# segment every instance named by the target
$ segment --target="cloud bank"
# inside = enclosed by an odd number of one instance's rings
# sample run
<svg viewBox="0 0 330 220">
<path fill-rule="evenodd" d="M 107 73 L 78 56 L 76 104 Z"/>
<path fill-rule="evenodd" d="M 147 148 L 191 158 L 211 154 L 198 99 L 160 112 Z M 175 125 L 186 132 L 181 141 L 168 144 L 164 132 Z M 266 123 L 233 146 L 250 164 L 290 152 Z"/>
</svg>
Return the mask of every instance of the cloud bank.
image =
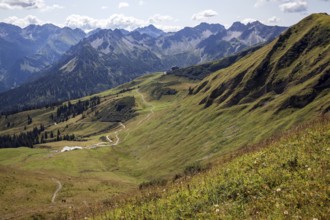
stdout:
<svg viewBox="0 0 330 220">
<path fill-rule="evenodd" d="M 44 11 L 49 10 L 55 9 L 59 9 L 63 8 L 63 7 L 57 4 L 51 5 L 46 5 L 44 1 L 45 0 L 0 0 L 0 9 L 6 10 L 25 9 L 30 10 L 35 9 L 39 9 Z"/>
<path fill-rule="evenodd" d="M 197 13 L 192 16 L 192 20 L 201 21 L 199 20 L 204 20 L 211 17 L 217 16 L 219 14 L 215 11 L 210 9 L 209 10 L 205 10 Z"/>
<path fill-rule="evenodd" d="M 8 18 L 3 21 L 7 23 L 8 23 L 22 27 L 25 27 L 31 24 L 41 25 L 45 23 L 36 17 L 32 15 L 29 15 L 23 18 L 19 18 L 15 16 L 8 17 Z"/>
<path fill-rule="evenodd" d="M 64 25 L 73 28 L 79 28 L 87 32 L 88 32 L 97 28 L 108 29 L 125 29 L 131 31 L 139 27 L 143 27 L 153 23 L 157 27 L 166 31 L 175 31 L 181 28 L 178 26 L 172 26 L 162 25 L 161 23 L 165 21 L 171 21 L 174 19 L 170 16 L 157 14 L 151 17 L 147 20 L 144 20 L 133 17 L 122 15 L 124 14 L 112 14 L 109 18 L 103 19 L 95 19 L 87 16 L 75 15 L 71 15 L 67 18 Z"/>
<path fill-rule="evenodd" d="M 269 2 L 273 2 L 279 4 L 278 6 L 281 11 L 287 13 L 299 13 L 307 11 L 308 7 L 308 5 L 307 0 L 257 0 L 254 6 L 256 7 L 260 7 L 264 5 L 265 3 Z M 330 1 L 330 0 L 320 0 L 323 1 Z"/>
<path fill-rule="evenodd" d="M 304 0 L 299 0 L 295 1 L 291 1 L 284 3 L 279 6 L 281 10 L 282 11 L 288 13 L 292 13 L 303 12 L 307 11 L 307 2 Z"/>
</svg>

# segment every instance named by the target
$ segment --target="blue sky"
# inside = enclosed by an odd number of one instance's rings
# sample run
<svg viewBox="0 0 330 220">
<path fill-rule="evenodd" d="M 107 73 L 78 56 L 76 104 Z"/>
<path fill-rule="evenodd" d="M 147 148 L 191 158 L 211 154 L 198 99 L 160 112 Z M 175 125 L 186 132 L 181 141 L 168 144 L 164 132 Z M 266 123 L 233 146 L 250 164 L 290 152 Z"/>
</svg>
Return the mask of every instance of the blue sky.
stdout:
<svg viewBox="0 0 330 220">
<path fill-rule="evenodd" d="M 0 0 L 0 21 L 14 24 L 19 26 L 24 27 L 30 24 L 37 24 L 52 23 L 59 26 L 68 26 L 74 28 L 79 28 L 89 31 L 96 28 L 121 28 L 132 30 L 138 27 L 145 26 L 153 24 L 157 27 L 167 31 L 172 31 L 180 29 L 186 26 L 194 26 L 202 22 L 215 23 L 220 23 L 227 27 L 236 21 L 240 21 L 244 23 L 250 22 L 254 20 L 258 20 L 266 24 L 288 26 L 292 25 L 311 13 L 325 12 L 330 14 L 330 0 L 188 0 L 98 0 Z"/>
</svg>

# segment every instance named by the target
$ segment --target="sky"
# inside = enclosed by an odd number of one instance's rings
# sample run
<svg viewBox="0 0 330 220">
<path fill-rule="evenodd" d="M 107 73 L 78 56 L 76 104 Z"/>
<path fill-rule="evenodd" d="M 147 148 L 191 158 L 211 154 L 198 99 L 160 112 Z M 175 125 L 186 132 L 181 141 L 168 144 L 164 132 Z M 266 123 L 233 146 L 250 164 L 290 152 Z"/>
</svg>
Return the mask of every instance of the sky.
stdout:
<svg viewBox="0 0 330 220">
<path fill-rule="evenodd" d="M 330 0 L 0 0 L 0 22 L 10 23 L 22 27 L 24 27 L 30 24 L 40 24 L 51 23 L 61 27 L 66 26 L 73 28 L 80 28 L 87 32 L 97 28 L 110 29 L 120 28 L 128 30 L 132 30 L 152 24 L 165 31 L 176 31 L 188 26 L 192 27 L 197 25 L 202 22 L 213 23 L 219 23 L 229 28 L 233 22 L 238 21 L 245 23 L 251 22 L 257 20 L 265 24 L 270 25 L 290 26 L 296 23 L 311 13 L 325 12 L 330 14 Z"/>
</svg>

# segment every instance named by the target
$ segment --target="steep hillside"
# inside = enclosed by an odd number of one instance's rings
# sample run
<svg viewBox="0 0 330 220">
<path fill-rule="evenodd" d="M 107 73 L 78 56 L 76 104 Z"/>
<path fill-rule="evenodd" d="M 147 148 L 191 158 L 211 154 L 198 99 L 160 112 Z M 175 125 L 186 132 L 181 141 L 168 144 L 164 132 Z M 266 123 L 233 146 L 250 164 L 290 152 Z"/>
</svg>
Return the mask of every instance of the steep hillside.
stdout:
<svg viewBox="0 0 330 220">
<path fill-rule="evenodd" d="M 245 149 L 241 152 L 237 152 L 237 156 L 233 155 L 222 160 L 209 171 L 203 172 L 197 164 L 184 172 L 188 175 L 167 184 L 159 182 L 144 190 L 133 198 L 127 198 L 124 202 L 118 199 L 108 203 L 98 213 L 98 219 L 207 219 L 291 219 L 295 218 L 308 219 L 326 219 L 330 217 L 328 193 L 330 179 L 328 174 L 330 170 L 329 163 L 330 122 L 326 120 L 292 132 L 281 138 L 272 140 L 264 144 Z M 95 213 L 81 210 L 80 217 L 95 215 Z M 226 163 L 222 161 L 231 161 Z"/>
<path fill-rule="evenodd" d="M 0 23 L 0 49 L 1 53 L 0 58 L 0 92 L 16 87 L 27 81 L 38 78 L 43 75 L 40 72 L 50 65 L 59 60 L 62 55 L 72 46 L 76 44 L 85 36 L 84 32 L 78 29 L 60 28 L 50 24 L 46 24 L 41 26 L 37 25 L 30 25 L 22 29 L 16 26 L 3 23 Z"/>
<path fill-rule="evenodd" d="M 249 54 L 261 48 L 263 46 L 256 46 L 251 48 L 241 51 L 243 52 L 236 53 L 230 56 L 228 56 L 219 60 L 202 64 L 198 65 L 191 66 L 184 68 L 175 68 L 175 67 L 172 69 L 167 71 L 166 74 L 170 75 L 183 76 L 192 79 L 202 80 L 203 79 L 212 73 L 230 66 L 236 62 L 240 59 L 243 58 Z"/>
<path fill-rule="evenodd" d="M 308 105 L 316 99 L 322 99 L 329 91 L 330 81 L 330 30 L 329 23 L 330 19 L 328 15 L 317 14 L 308 17 L 282 34 L 279 38 L 250 56 L 227 69 L 209 77 L 203 81 L 199 87 L 192 92 L 202 98 L 200 104 L 207 108 L 213 104 L 225 108 L 235 106 L 247 106 L 251 112 L 257 109 L 264 109 L 264 111 L 271 111 L 276 114 L 289 108 L 293 111 L 301 109 Z M 324 113 L 329 110 L 329 101 L 319 103 L 318 109 Z"/>
<path fill-rule="evenodd" d="M 230 66 L 212 73 L 202 81 L 188 79 L 171 74 L 158 73 L 146 75 L 110 90 L 97 94 L 101 103 L 91 105 L 78 114 L 71 110 L 91 101 L 93 96 L 39 109 L 0 116 L 0 136 L 16 137 L 45 125 L 39 135 L 39 142 L 34 143 L 34 148 L 0 149 L 0 167 L 3 171 L 0 183 L 7 185 L 11 180 L 11 187 L 7 187 L 2 194 L 3 202 L 0 206 L 0 213 L 7 218 L 19 218 L 18 212 L 30 217 L 61 218 L 70 215 L 74 218 L 81 218 L 74 209 L 89 210 L 90 215 L 95 214 L 94 203 L 112 206 L 116 198 L 133 193 L 139 188 L 144 188 L 154 184 L 162 184 L 171 179 L 202 170 L 210 163 L 216 163 L 221 158 L 245 151 L 246 147 L 262 142 L 268 138 L 281 136 L 284 132 L 303 123 L 307 123 L 329 114 L 330 96 L 328 80 L 329 46 L 329 15 L 317 14 L 308 17 L 290 29 L 273 42 L 239 59 Z M 305 200 L 292 201 L 303 197 L 293 191 L 288 182 L 297 183 L 304 182 L 311 193 L 322 191 L 315 204 L 324 204 L 324 186 L 327 180 L 318 171 L 310 177 L 304 167 L 305 163 L 317 170 L 317 161 L 326 161 L 328 156 L 322 149 L 327 145 L 328 125 L 308 131 L 273 145 L 274 152 L 265 151 L 271 163 L 261 156 L 240 159 L 227 167 L 235 171 L 228 175 L 216 167 L 217 182 L 213 185 L 214 174 L 204 176 L 207 186 L 200 188 L 194 183 L 176 194 L 171 191 L 155 197 L 150 196 L 126 206 L 130 210 L 134 205 L 138 216 L 147 208 L 152 211 L 146 216 L 158 218 L 153 210 L 163 211 L 160 204 L 166 204 L 165 210 L 177 210 L 169 216 L 188 218 L 193 209 L 203 217 L 212 217 L 212 204 L 224 218 L 229 215 L 248 219 L 259 211 L 261 219 L 270 214 L 273 218 L 282 217 L 282 213 L 289 216 L 304 213 L 310 218 Z M 50 201 L 58 182 L 51 179 L 61 181 L 63 189 L 58 193 L 55 204 Z M 248 166 L 240 169 L 245 160 L 247 165 L 252 163 L 265 179 L 261 179 L 254 175 L 255 171 Z M 35 184 L 27 184 L 29 176 L 39 180 L 38 186 L 45 186 L 34 192 Z M 291 192 L 282 200 L 277 200 L 272 196 L 279 192 Z M 275 210 L 269 211 L 269 205 L 291 199 L 284 207 L 281 202 Z M 124 214 L 125 206 L 111 214 L 114 218 Z M 266 203 L 251 203 L 253 196 L 265 199 Z M 192 196 L 204 194 L 201 206 Z M 314 212 L 322 219 L 325 208 L 321 207 Z M 227 176 L 232 189 L 222 189 Z M 61 152 L 65 147 L 77 147 L 81 150 Z M 292 147 L 297 137 L 301 137 L 296 151 Z M 242 184 L 234 184 L 235 180 L 250 183 L 247 188 Z M 194 195 L 183 197 L 190 189 Z M 278 175 L 273 172 L 283 165 Z M 222 193 L 225 197 L 211 197 Z M 166 200 L 155 200 L 163 195 Z M 314 180 L 317 187 L 309 186 Z M 23 171 L 30 175 L 19 176 Z M 209 67 L 195 66 L 203 70 Z M 252 178 L 248 178 L 244 173 L 251 174 Z M 177 195 L 184 200 L 178 202 Z M 242 211 L 242 207 L 247 207 L 246 212 Z M 313 204 L 312 209 L 320 206 Z M 212 198 L 211 203 L 204 202 Z M 281 157 L 278 164 L 274 162 Z M 316 152 L 309 150 L 318 148 Z M 71 62 L 66 67 L 70 69 Z"/>
</svg>

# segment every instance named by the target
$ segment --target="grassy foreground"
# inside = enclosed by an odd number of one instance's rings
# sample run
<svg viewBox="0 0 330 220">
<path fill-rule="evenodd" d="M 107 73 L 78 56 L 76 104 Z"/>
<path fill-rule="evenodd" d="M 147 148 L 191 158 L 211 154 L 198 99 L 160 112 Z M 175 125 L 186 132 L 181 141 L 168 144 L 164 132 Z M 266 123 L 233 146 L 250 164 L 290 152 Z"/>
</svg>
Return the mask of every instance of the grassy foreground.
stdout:
<svg viewBox="0 0 330 220">
<path fill-rule="evenodd" d="M 175 181 L 168 186 L 151 188 L 141 191 L 141 195 L 120 205 L 113 203 L 111 210 L 99 216 L 99 219 L 329 219 L 330 215 L 329 187 L 330 179 L 330 124 L 327 119 L 322 122 L 313 124 L 305 128 L 299 128 L 278 139 L 271 140 L 265 145 L 257 145 L 244 149 L 249 152 L 227 163 L 221 163 L 205 173 L 201 173 L 191 178 L 183 178 Z"/>
</svg>

